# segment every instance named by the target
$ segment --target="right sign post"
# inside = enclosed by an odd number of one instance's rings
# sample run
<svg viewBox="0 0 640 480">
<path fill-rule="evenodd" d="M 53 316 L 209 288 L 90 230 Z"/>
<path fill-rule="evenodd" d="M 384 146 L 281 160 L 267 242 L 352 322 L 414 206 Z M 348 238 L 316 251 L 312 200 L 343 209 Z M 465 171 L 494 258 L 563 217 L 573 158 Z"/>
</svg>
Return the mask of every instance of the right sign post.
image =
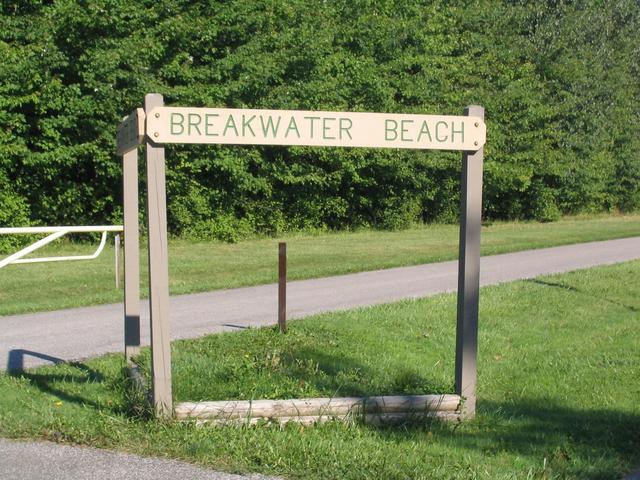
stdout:
<svg viewBox="0 0 640 480">
<path fill-rule="evenodd" d="M 477 366 L 479 299 L 480 245 L 482 202 L 483 147 L 474 152 L 463 152 L 462 160 L 460 227 L 457 308 L 455 392 L 463 398 L 462 416 L 469 418 L 475 416 Z M 465 109 L 465 115 L 484 119 L 484 108 L 477 106 L 470 106 Z"/>
</svg>

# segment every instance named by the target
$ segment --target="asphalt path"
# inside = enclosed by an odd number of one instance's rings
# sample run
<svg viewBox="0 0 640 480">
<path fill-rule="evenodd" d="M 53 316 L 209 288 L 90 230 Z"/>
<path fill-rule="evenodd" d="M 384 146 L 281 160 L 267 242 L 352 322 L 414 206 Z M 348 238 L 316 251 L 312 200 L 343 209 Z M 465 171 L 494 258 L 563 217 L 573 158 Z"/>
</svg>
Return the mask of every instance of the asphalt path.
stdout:
<svg viewBox="0 0 640 480">
<path fill-rule="evenodd" d="M 100 306 L 21 315 L 0 317 L 0 370 L 16 370 L 54 362 L 80 360 L 106 353 L 123 351 L 123 304 L 113 304 Z M 289 282 L 287 289 L 288 319 L 295 319 L 321 312 L 341 310 L 456 291 L 458 261 L 439 263 L 374 271 L 318 279 Z M 275 324 L 277 320 L 277 284 L 170 297 L 170 312 L 172 339 L 197 337 L 205 334 Z M 482 257 L 480 271 L 480 285 L 487 285 L 607 264 L 611 264 L 640 258 L 640 237 L 579 244 Z M 149 344 L 149 325 L 148 304 L 145 300 L 142 304 L 142 345 Z"/>
<path fill-rule="evenodd" d="M 125 479 L 148 480 L 270 480 L 275 478 L 256 475 L 237 475 L 200 468 L 190 464 L 169 459 L 147 458 L 134 455 L 82 447 L 76 447 L 45 442 L 19 442 L 0 439 L 0 479 L 7 480 L 43 479 L 50 480 L 120 480 Z"/>
</svg>

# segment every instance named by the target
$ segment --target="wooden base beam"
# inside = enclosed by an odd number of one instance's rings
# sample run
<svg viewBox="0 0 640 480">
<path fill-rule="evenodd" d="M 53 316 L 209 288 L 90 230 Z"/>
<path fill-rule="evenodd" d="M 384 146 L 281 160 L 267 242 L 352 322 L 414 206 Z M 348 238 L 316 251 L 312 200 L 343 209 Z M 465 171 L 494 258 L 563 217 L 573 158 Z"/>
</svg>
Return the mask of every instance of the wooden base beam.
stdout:
<svg viewBox="0 0 640 480">
<path fill-rule="evenodd" d="M 368 425 L 379 426 L 388 426 L 405 424 L 415 422 L 421 422 L 431 419 L 437 419 L 441 421 L 456 422 L 461 420 L 460 414 L 455 412 L 432 412 L 427 414 L 407 413 L 355 415 L 311 416 L 278 417 L 268 418 L 256 417 L 240 419 L 226 419 L 222 418 L 212 419 L 200 419 L 195 421 L 195 426 L 222 426 L 255 425 L 262 423 L 268 423 L 281 425 L 285 425 L 291 423 L 308 426 L 325 423 L 331 421 L 349 422 L 350 421 L 362 421 Z"/>
<path fill-rule="evenodd" d="M 457 395 L 416 395 L 414 396 L 388 396 L 274 400 L 191 402 L 185 402 L 175 405 L 175 417 L 180 420 L 194 420 L 198 423 L 207 423 L 215 425 L 236 424 L 253 424 L 263 421 L 272 421 L 283 424 L 291 422 L 310 424 L 331 420 L 345 420 L 362 418 L 365 422 L 377 425 L 399 423 L 427 418 L 458 419 L 460 411 L 461 398 Z"/>
</svg>

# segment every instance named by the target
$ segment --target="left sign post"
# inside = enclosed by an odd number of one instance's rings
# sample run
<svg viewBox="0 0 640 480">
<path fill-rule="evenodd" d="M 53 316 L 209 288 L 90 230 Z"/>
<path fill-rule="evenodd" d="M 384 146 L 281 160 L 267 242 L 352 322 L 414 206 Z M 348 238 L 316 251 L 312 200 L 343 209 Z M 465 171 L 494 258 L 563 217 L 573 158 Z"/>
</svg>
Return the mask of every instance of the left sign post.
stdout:
<svg viewBox="0 0 640 480">
<path fill-rule="evenodd" d="M 123 212 L 125 265 L 124 274 L 124 342 L 125 358 L 130 362 L 133 356 L 139 354 L 140 344 L 140 280 L 139 257 L 138 182 L 138 154 L 137 147 L 144 141 L 145 131 L 145 113 L 142 108 L 138 108 L 122 120 L 117 129 L 117 154 L 123 156 Z"/>
<path fill-rule="evenodd" d="M 151 354 L 151 365 L 153 382 L 152 393 L 156 414 L 160 416 L 170 416 L 173 410 L 172 403 L 170 334 L 169 315 L 168 256 L 167 231 L 165 152 L 164 147 L 147 137 L 146 142 L 148 251 Z M 159 94 L 147 94 L 145 98 L 145 111 L 148 112 L 154 109 L 163 107 L 163 97 Z"/>
</svg>

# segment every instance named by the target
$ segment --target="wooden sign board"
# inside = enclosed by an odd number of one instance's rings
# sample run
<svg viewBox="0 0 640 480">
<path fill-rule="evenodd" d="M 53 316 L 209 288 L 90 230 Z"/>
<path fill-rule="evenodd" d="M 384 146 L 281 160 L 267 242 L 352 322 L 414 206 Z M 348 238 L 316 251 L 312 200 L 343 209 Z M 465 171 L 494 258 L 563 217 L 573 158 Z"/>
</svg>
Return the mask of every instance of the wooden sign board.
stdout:
<svg viewBox="0 0 640 480">
<path fill-rule="evenodd" d="M 116 139 L 117 143 L 117 149 L 116 153 L 119 155 L 123 155 L 137 146 L 142 143 L 145 133 L 145 114 L 144 109 L 138 108 L 128 116 L 124 118 L 117 128 L 117 135 Z"/>
<path fill-rule="evenodd" d="M 485 144 L 486 128 L 482 118 L 470 116 L 449 116 L 348 112 L 300 111 L 208 108 L 191 108 L 159 107 L 150 112 L 147 119 L 147 134 L 150 140 L 158 144 L 171 143 L 236 144 L 253 145 L 289 145 L 335 147 L 361 147 L 450 150 L 461 151 L 477 151 Z"/>
</svg>

